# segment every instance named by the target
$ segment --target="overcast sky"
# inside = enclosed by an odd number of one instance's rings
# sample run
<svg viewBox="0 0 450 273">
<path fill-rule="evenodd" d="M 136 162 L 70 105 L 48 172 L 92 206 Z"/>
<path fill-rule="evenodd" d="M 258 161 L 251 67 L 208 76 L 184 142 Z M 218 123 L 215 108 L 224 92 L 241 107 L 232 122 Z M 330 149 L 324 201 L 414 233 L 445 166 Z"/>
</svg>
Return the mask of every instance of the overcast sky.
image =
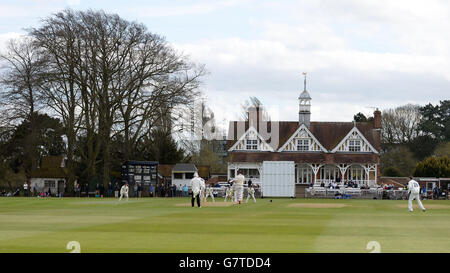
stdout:
<svg viewBox="0 0 450 273">
<path fill-rule="evenodd" d="M 202 89 L 220 124 L 239 115 L 239 104 L 250 96 L 256 96 L 271 110 L 273 120 L 298 120 L 298 96 L 303 88 L 302 71 L 308 72 L 307 88 L 312 98 L 312 121 L 350 121 L 356 112 L 371 114 L 374 106 L 384 109 L 410 103 L 418 104 L 435 103 L 450 98 L 450 2 L 446 0 L 403 0 L 327 0 L 283 1 L 241 0 L 158 1 L 146 0 L 139 1 L 75 0 L 0 0 L 0 50 L 4 49 L 4 42 L 8 39 L 24 33 L 23 27 L 38 26 L 40 19 L 64 8 L 83 9 L 91 8 L 119 14 L 123 18 L 144 23 L 151 32 L 161 34 L 177 49 L 190 57 L 192 61 L 205 64 L 209 73 L 204 79 Z"/>
</svg>

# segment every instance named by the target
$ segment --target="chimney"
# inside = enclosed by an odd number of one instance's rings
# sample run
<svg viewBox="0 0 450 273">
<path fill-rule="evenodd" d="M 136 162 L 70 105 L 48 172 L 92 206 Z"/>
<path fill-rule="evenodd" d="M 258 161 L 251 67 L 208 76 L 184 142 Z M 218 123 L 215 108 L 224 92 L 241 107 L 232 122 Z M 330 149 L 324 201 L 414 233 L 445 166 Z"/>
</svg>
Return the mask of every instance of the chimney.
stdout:
<svg viewBox="0 0 450 273">
<path fill-rule="evenodd" d="M 248 108 L 248 117 L 249 127 L 252 126 L 259 132 L 260 127 L 259 129 L 260 122 L 262 122 L 262 109 L 259 107 L 261 106 L 252 106 Z"/>
<path fill-rule="evenodd" d="M 376 129 L 380 129 L 382 128 L 381 117 L 381 111 L 377 108 L 374 112 L 374 128 Z"/>
</svg>

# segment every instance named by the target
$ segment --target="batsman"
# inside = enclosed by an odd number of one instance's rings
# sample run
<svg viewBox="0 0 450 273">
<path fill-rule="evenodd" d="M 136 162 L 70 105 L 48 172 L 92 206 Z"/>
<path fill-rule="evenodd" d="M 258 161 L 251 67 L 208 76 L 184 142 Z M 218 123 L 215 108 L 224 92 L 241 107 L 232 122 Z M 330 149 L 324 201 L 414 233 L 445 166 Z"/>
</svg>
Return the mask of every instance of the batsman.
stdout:
<svg viewBox="0 0 450 273">
<path fill-rule="evenodd" d="M 240 204 L 242 203 L 244 187 L 245 179 L 244 174 L 243 176 L 242 171 L 238 171 L 238 174 L 234 181 L 233 185 L 234 187 L 234 193 L 236 196 L 236 201 L 239 205 Z"/>
</svg>

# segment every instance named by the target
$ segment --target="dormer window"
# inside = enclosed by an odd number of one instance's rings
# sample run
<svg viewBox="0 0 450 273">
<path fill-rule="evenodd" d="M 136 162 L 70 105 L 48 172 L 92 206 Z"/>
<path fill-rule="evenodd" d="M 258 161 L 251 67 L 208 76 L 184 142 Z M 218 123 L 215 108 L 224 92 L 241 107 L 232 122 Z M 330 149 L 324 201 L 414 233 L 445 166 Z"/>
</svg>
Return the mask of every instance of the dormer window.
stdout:
<svg viewBox="0 0 450 273">
<path fill-rule="evenodd" d="M 297 139 L 297 151 L 309 151 L 309 139 Z"/>
<path fill-rule="evenodd" d="M 352 152 L 360 152 L 361 150 L 361 141 L 359 140 L 349 140 L 349 151 Z"/>
<path fill-rule="evenodd" d="M 258 150 L 258 140 L 256 139 L 252 140 L 254 139 L 247 139 L 246 142 L 246 149 L 249 150 Z"/>
</svg>

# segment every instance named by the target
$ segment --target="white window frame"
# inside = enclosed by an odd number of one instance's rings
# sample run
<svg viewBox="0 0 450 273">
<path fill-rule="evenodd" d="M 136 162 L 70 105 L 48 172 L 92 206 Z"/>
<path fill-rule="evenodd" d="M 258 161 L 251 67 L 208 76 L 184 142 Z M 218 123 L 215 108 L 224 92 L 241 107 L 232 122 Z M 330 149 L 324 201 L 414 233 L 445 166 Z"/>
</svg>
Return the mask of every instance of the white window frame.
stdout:
<svg viewBox="0 0 450 273">
<path fill-rule="evenodd" d="M 246 150 L 258 150 L 258 148 L 259 144 L 258 139 L 246 139 Z"/>
<path fill-rule="evenodd" d="M 297 141 L 297 151 L 309 151 L 310 145 L 310 139 L 308 138 L 298 138 Z"/>
<path fill-rule="evenodd" d="M 348 146 L 349 151 L 352 152 L 359 152 L 361 151 L 361 147 L 362 141 L 358 139 L 349 139 Z"/>
<path fill-rule="evenodd" d="M 313 174 L 312 169 L 308 166 L 307 165 L 297 164 L 296 167 L 296 181 L 295 179 L 296 184 L 311 184 L 313 179 L 312 180 Z"/>
<path fill-rule="evenodd" d="M 347 179 L 358 183 L 366 181 L 367 179 L 365 169 L 360 166 L 351 166 L 348 171 L 347 175 Z"/>
</svg>

